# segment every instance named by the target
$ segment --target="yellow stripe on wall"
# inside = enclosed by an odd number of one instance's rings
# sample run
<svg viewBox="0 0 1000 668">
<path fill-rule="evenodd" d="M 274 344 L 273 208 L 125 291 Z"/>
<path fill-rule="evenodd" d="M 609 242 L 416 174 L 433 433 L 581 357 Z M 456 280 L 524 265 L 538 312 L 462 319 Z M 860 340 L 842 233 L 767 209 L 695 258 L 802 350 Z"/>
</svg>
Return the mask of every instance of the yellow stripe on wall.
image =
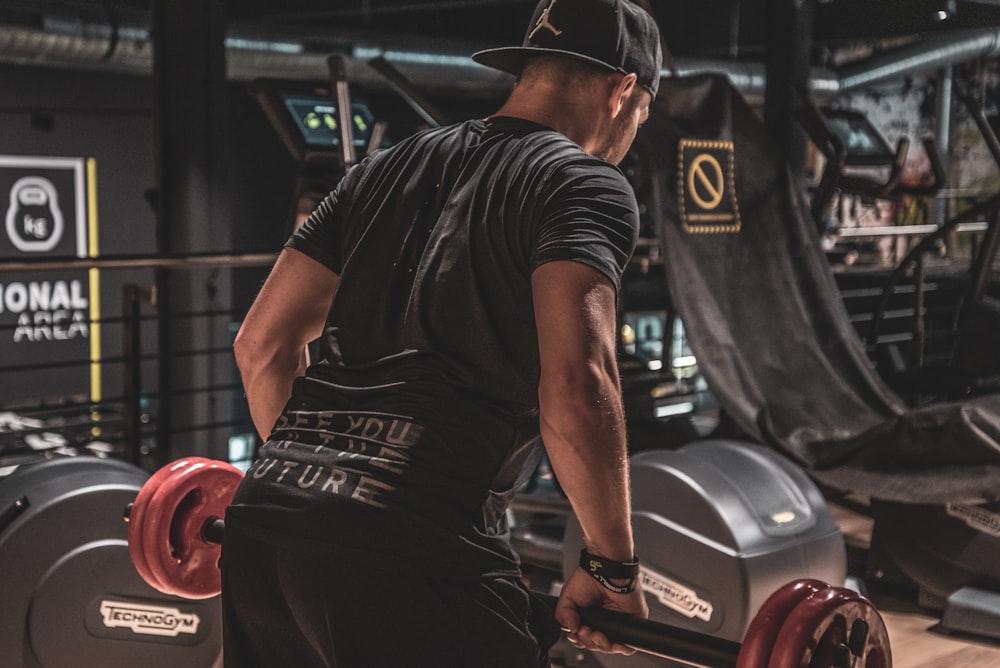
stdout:
<svg viewBox="0 0 1000 668">
<path fill-rule="evenodd" d="M 100 294 L 100 270 L 92 267 L 89 271 L 90 352 L 91 402 L 98 403 L 102 400 L 101 357 Z M 86 162 L 87 184 L 87 219 L 88 241 L 88 257 L 95 258 L 99 255 L 98 235 L 97 178 L 96 159 L 88 158 Z"/>
</svg>

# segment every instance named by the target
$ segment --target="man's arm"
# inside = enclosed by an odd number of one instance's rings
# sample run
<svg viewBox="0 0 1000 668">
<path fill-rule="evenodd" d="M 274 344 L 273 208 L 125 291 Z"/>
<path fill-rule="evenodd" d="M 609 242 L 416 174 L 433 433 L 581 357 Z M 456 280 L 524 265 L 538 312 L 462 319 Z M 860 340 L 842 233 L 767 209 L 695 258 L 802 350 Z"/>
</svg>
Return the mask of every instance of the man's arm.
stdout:
<svg viewBox="0 0 1000 668">
<path fill-rule="evenodd" d="M 541 265 L 531 276 L 541 367 L 539 391 L 541 435 L 556 476 L 567 495 L 582 526 L 588 552 L 614 561 L 631 561 L 634 555 L 625 424 L 616 356 L 616 296 L 613 284 L 597 270 L 576 262 L 557 261 Z M 631 652 L 622 646 L 612 647 L 605 636 L 580 625 L 578 607 L 596 605 L 644 616 L 648 613 L 641 590 L 619 595 L 607 589 L 579 568 L 564 586 L 556 612 L 557 619 L 569 632 L 570 640 L 591 650 Z"/>
<path fill-rule="evenodd" d="M 294 379 L 306 371 L 306 345 L 322 334 L 339 278 L 335 273 L 301 252 L 286 248 L 282 252 L 245 318 L 234 342 L 234 352 L 245 390 L 252 419 L 260 436 L 266 439 L 290 396 Z"/>
</svg>

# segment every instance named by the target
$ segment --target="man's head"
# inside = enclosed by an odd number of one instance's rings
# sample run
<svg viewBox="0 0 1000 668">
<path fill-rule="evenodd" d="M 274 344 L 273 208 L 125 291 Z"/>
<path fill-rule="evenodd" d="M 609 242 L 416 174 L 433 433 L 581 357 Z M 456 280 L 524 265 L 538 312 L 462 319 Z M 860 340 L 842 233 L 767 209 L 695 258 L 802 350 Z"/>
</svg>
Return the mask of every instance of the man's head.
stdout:
<svg viewBox="0 0 1000 668">
<path fill-rule="evenodd" d="M 520 76 L 527 58 L 539 55 L 552 55 L 587 62 L 608 71 L 636 75 L 636 84 L 655 97 L 659 84 L 662 56 L 660 36 L 656 23 L 648 13 L 629 0 L 541 0 L 537 6 L 521 46 L 484 50 L 473 55 L 473 59 L 481 64 Z"/>
<path fill-rule="evenodd" d="M 636 85 L 637 77 L 633 72 L 625 75 L 596 66 L 590 62 L 549 55 L 534 55 L 527 58 L 518 80 L 518 90 L 524 89 L 525 96 L 534 102 L 547 97 L 542 91 L 551 93 L 556 102 L 553 106 L 557 119 L 535 118 L 540 122 L 561 130 L 585 127 L 588 131 L 582 134 L 568 133 L 591 154 L 612 164 L 618 164 L 624 157 L 635 137 L 637 129 L 647 119 L 652 98 L 649 91 Z M 559 122 L 571 122 L 559 128 Z M 573 120 L 581 121 L 574 127 Z"/>
<path fill-rule="evenodd" d="M 473 54 L 476 62 L 518 75 L 518 87 L 503 111 L 547 124 L 570 137 L 591 154 L 615 165 L 623 159 L 635 136 L 637 128 L 647 118 L 649 105 L 658 90 L 662 57 L 659 31 L 651 16 L 629 0 L 543 0 L 538 4 L 521 46 L 493 49 Z"/>
</svg>

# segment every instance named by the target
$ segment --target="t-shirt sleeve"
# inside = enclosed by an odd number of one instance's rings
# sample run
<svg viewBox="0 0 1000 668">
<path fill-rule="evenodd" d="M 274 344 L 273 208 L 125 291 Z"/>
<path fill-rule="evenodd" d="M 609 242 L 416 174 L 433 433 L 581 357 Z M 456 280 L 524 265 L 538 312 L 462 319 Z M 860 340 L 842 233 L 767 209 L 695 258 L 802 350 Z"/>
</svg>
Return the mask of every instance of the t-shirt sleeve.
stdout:
<svg viewBox="0 0 1000 668">
<path fill-rule="evenodd" d="M 284 246 L 298 250 L 340 275 L 342 267 L 342 228 L 345 219 L 347 194 L 350 182 L 358 175 L 356 165 L 320 203 L 303 224 L 289 237 Z"/>
<path fill-rule="evenodd" d="M 543 209 L 543 215 L 535 236 L 535 249 L 532 264 L 533 269 L 552 261 L 576 261 L 592 267 L 606 275 L 616 288 L 620 289 L 621 277 L 636 245 L 639 226 L 639 213 L 633 190 L 623 174 L 614 167 L 595 160 L 575 163 L 559 171 L 554 177 L 553 187 Z"/>
</svg>

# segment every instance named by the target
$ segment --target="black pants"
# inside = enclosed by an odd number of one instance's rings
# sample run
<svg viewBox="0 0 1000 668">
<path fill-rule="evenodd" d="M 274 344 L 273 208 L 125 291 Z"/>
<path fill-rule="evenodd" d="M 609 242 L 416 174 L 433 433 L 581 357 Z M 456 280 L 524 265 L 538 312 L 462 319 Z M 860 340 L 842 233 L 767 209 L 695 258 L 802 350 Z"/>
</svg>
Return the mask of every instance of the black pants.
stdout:
<svg viewBox="0 0 1000 668">
<path fill-rule="evenodd" d="M 223 588 L 224 652 L 226 668 L 431 668 L 511 668 L 548 666 L 547 651 L 559 633 L 549 610 L 540 608 L 518 579 L 507 577 L 476 581 L 429 578 L 399 562 L 369 559 L 348 551 L 331 548 L 275 547 L 228 520 L 222 560 Z"/>
</svg>

